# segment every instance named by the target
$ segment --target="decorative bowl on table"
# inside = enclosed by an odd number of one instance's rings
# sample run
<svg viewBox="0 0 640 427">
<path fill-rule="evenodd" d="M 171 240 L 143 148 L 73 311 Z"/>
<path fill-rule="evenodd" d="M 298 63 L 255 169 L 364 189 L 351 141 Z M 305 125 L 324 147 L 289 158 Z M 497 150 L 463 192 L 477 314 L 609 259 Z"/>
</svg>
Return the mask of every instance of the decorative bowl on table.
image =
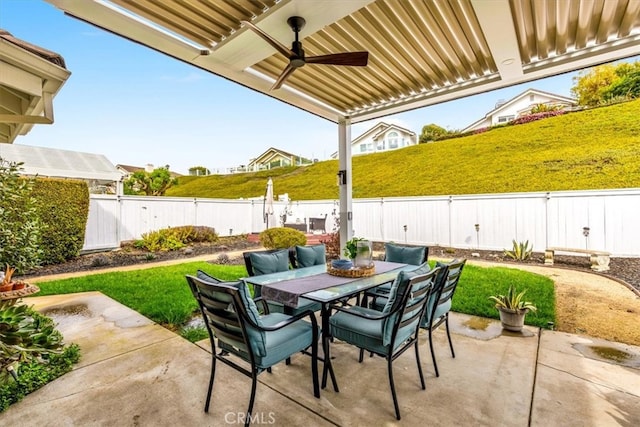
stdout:
<svg viewBox="0 0 640 427">
<path fill-rule="evenodd" d="M 349 260 L 340 259 L 331 261 L 331 267 L 335 269 L 343 270 L 347 270 L 352 268 L 353 266 L 353 262 Z"/>
<path fill-rule="evenodd" d="M 350 261 L 346 261 L 351 264 L 351 268 L 337 268 L 333 265 L 335 261 L 334 261 L 327 265 L 327 273 L 331 275 L 343 277 L 353 278 L 357 278 L 371 276 L 375 274 L 375 266 L 372 262 L 369 266 L 363 267 L 355 267 Z M 347 265 L 345 264 L 337 264 L 340 265 Z"/>
</svg>

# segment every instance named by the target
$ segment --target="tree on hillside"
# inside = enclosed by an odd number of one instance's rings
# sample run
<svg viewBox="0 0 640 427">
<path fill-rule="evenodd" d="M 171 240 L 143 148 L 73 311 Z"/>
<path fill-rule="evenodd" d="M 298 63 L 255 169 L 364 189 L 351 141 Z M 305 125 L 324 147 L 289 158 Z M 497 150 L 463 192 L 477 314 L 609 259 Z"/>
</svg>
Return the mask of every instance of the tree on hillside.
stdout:
<svg viewBox="0 0 640 427">
<path fill-rule="evenodd" d="M 428 125 L 423 126 L 421 136 L 420 134 L 419 143 L 421 144 L 440 139 L 441 137 L 450 133 L 449 131 L 433 123 Z"/>
<path fill-rule="evenodd" d="M 573 78 L 574 85 L 571 90 L 572 94 L 577 98 L 579 105 L 588 106 L 594 106 L 611 101 L 616 98 L 637 98 L 640 94 L 640 62 L 637 61 L 633 63 L 607 64 L 595 67 L 587 71 L 580 72 L 578 76 Z"/>
<path fill-rule="evenodd" d="M 177 179 L 172 177 L 169 171 L 168 164 L 166 167 L 156 168 L 151 172 L 147 172 L 143 170 L 136 171 L 131 177 L 124 182 L 124 193 L 128 195 L 135 195 L 162 196 L 165 194 L 166 190 L 177 183 Z"/>
<path fill-rule="evenodd" d="M 203 176 L 210 175 L 211 173 L 209 169 L 203 166 L 195 166 L 190 168 L 189 169 L 189 175 L 196 176 Z"/>
</svg>

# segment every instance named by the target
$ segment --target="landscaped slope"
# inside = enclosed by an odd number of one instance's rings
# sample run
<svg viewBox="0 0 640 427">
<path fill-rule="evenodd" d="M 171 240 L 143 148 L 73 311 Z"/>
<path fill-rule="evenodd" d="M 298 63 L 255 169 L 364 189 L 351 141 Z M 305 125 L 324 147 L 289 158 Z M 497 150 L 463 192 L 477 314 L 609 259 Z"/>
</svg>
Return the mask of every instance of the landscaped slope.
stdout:
<svg viewBox="0 0 640 427">
<path fill-rule="evenodd" d="M 353 198 L 404 196 L 443 195 L 622 188 L 640 187 L 640 99 L 632 102 L 554 117 L 522 125 L 499 128 L 481 134 L 410 147 L 386 153 L 353 157 Z M 239 198 L 256 197 L 264 194 L 267 177 L 272 176 L 276 194 L 288 193 L 293 200 L 334 199 L 338 197 L 338 189 L 336 185 L 337 161 L 327 161 L 303 168 L 286 168 L 250 174 L 181 178 L 179 185 L 167 191 L 169 196 L 209 197 L 214 198 Z"/>
</svg>

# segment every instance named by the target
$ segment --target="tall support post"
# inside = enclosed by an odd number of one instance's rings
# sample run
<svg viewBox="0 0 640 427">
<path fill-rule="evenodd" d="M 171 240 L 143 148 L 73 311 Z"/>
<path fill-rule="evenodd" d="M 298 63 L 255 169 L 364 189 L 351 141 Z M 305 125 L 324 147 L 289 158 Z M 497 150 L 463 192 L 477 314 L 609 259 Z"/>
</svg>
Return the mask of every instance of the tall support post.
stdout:
<svg viewBox="0 0 640 427">
<path fill-rule="evenodd" d="M 344 118 L 339 121 L 338 126 L 339 148 L 339 170 L 337 175 L 337 179 L 339 187 L 340 209 L 340 228 L 339 232 L 340 240 L 340 252 L 343 253 L 347 241 L 352 238 L 353 233 L 352 216 L 352 167 L 351 144 L 351 123 L 349 119 Z"/>
</svg>

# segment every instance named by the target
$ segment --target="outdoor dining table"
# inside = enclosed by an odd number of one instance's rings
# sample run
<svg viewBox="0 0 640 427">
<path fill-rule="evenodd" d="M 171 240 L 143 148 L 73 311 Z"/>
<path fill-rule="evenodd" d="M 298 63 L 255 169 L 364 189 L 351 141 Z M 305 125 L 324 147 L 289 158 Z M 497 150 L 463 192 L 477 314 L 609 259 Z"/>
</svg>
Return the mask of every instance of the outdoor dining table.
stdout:
<svg viewBox="0 0 640 427">
<path fill-rule="evenodd" d="M 313 301 L 321 303 L 322 337 L 322 344 L 324 359 L 322 382 L 322 388 L 326 388 L 327 375 L 331 375 L 334 391 L 339 392 L 337 383 L 330 359 L 330 333 L 329 320 L 331 309 L 331 305 L 346 298 L 353 297 L 359 293 L 394 280 L 400 271 L 416 267 L 412 265 L 381 261 L 374 261 L 375 267 L 375 274 L 370 276 L 357 278 L 336 276 L 329 274 L 325 264 L 268 274 L 248 277 L 243 279 L 245 282 L 261 286 L 261 295 L 264 299 L 282 303 L 285 307 L 295 307 L 300 296 Z"/>
</svg>

